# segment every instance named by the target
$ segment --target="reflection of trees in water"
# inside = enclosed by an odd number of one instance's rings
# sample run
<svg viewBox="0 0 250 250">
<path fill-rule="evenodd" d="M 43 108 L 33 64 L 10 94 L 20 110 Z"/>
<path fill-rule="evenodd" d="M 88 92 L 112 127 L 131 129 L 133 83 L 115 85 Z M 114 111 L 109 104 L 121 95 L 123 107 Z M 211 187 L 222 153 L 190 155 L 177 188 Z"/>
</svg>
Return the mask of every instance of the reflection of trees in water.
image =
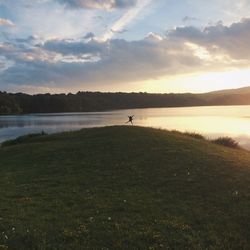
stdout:
<svg viewBox="0 0 250 250">
<path fill-rule="evenodd" d="M 14 119 L 12 118 L 14 117 L 6 117 L 3 119 L 0 118 L 0 128 L 13 127 L 21 127 L 42 126 L 62 126 L 66 125 L 68 126 L 85 125 L 89 125 L 98 124 L 107 119 L 107 116 L 104 115 L 100 116 L 94 115 L 94 114 L 82 116 L 70 115 L 72 114 L 66 115 L 66 114 L 58 116 L 53 116 L 52 114 L 46 115 L 42 114 L 44 115 L 26 116 L 20 116 L 20 118 Z"/>
<path fill-rule="evenodd" d="M 96 127 L 121 124 L 125 116 L 123 115 L 116 111 L 117 112 L 91 113 L 87 113 L 53 114 L 41 114 L 31 115 L 9 116 L 4 116 L 0 117 L 0 142 L 5 141 L 3 140 L 13 139 L 19 136 L 31 133 L 37 133 L 43 131 L 49 133 L 53 133 L 67 131 L 77 130 L 83 128 Z"/>
<path fill-rule="evenodd" d="M 228 136 L 233 138 L 243 146 L 250 149 L 250 134 L 249 137 L 245 129 L 238 131 L 241 127 L 246 128 L 250 127 L 250 120 L 242 118 L 242 107 L 234 107 L 233 115 L 224 116 L 232 109 L 232 107 L 228 107 L 219 108 L 217 107 L 213 109 L 217 116 L 211 116 L 212 108 L 210 107 L 195 107 L 195 113 L 193 108 L 169 108 L 122 110 L 103 112 L 80 113 L 40 114 L 25 115 L 5 116 L 0 116 L 0 141 L 26 134 L 40 132 L 43 130 L 48 133 L 53 133 L 58 132 L 75 130 L 83 128 L 117 125 L 124 125 L 128 115 L 133 114 L 135 115 L 135 125 L 143 126 L 147 126 L 166 129 L 175 129 L 185 132 L 185 131 L 201 133 L 205 136 L 211 139 L 215 139 L 221 136 Z M 235 115 L 235 109 L 240 109 L 239 117 Z M 245 117 L 249 116 L 248 108 L 245 112 Z M 230 124 L 230 126 L 225 126 L 225 124 Z"/>
</svg>

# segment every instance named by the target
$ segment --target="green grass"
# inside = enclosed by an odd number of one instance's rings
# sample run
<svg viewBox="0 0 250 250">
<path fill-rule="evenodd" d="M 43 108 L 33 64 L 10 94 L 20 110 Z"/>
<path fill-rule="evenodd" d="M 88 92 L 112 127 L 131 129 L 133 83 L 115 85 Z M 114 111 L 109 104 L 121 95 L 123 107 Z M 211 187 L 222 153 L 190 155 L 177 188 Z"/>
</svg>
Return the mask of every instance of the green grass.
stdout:
<svg viewBox="0 0 250 250">
<path fill-rule="evenodd" d="M 41 133 L 37 133 L 29 134 L 22 136 L 18 137 L 18 138 L 5 141 L 1 144 L 2 147 L 11 146 L 18 144 L 29 142 L 31 138 L 40 137 L 46 135 L 47 135 L 43 130 Z"/>
<path fill-rule="evenodd" d="M 204 136 L 198 133 L 194 132 L 182 132 L 175 130 L 170 131 L 172 132 L 180 135 L 181 134 L 185 136 L 191 137 L 198 140 L 207 140 Z"/>
<path fill-rule="evenodd" d="M 217 145 L 205 140 L 199 140 L 183 134 L 153 129 L 128 126 L 129 127 L 113 127 L 86 129 L 76 132 L 31 137 L 15 145 L 0 148 L 0 249 L 88 249 L 249 249 L 250 241 L 249 233 L 250 229 L 250 152 L 239 149 L 233 149 Z"/>
</svg>

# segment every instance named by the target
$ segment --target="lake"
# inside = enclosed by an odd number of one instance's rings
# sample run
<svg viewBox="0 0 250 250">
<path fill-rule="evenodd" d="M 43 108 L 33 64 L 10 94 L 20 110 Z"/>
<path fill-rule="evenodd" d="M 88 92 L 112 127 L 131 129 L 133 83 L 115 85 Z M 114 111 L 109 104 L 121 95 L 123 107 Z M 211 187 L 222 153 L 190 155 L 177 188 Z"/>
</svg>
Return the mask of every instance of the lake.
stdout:
<svg viewBox="0 0 250 250">
<path fill-rule="evenodd" d="M 172 108 L 152 108 L 144 109 L 122 110 L 103 112 L 77 113 L 32 114 L 26 115 L 0 116 L 0 142 L 17 137 L 24 134 L 33 133 L 44 131 L 48 133 L 77 130 L 83 128 L 117 125 L 124 125 L 127 120 L 127 115 L 135 115 L 134 125 L 143 126 L 174 130 L 193 132 L 200 133 L 211 139 L 223 136 L 229 136 L 235 139 L 245 148 L 250 149 L 250 106 L 211 106 L 209 107 L 194 107 Z"/>
</svg>

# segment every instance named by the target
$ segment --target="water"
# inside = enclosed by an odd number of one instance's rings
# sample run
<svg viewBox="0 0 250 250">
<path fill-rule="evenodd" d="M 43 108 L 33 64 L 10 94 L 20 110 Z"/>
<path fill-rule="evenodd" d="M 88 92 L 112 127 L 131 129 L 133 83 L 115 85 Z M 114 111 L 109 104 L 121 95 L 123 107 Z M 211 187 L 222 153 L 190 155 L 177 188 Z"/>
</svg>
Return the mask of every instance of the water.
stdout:
<svg viewBox="0 0 250 250">
<path fill-rule="evenodd" d="M 222 136 L 229 136 L 234 138 L 245 148 L 250 149 L 250 106 L 214 106 L 212 107 L 195 107 L 173 108 L 136 109 L 130 110 L 121 110 L 106 112 L 76 113 L 44 114 L 19 115 L 15 116 L 0 116 L 0 142 L 17 137 L 24 134 L 33 133 L 44 131 L 48 133 L 77 130 L 83 128 L 117 125 L 124 125 L 128 115 L 135 115 L 135 125 L 183 131 L 195 132 L 200 133 L 212 139 Z"/>
</svg>

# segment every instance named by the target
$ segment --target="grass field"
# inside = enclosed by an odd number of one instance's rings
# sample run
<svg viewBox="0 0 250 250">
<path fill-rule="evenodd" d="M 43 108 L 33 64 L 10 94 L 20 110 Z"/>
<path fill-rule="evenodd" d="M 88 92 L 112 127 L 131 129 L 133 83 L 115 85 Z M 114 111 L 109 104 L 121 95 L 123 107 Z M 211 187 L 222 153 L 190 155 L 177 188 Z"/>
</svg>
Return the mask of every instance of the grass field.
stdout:
<svg viewBox="0 0 250 250">
<path fill-rule="evenodd" d="M 131 126 L 132 127 L 113 127 L 86 129 L 80 131 L 51 135 L 32 136 L 15 144 L 0 148 L 0 249 L 161 249 L 250 249 L 250 152 L 240 149 L 233 149 L 217 145 L 202 139 L 179 133 Z"/>
</svg>

